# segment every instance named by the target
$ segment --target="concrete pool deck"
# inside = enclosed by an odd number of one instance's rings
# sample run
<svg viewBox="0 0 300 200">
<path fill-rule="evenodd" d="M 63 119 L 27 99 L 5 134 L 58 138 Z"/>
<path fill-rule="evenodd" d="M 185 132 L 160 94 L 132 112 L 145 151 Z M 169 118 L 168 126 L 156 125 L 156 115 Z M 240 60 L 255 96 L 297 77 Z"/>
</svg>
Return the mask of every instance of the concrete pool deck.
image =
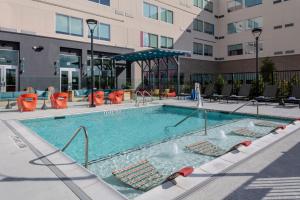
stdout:
<svg viewBox="0 0 300 200">
<path fill-rule="evenodd" d="M 0 144 L 0 180 L 0 190 L 1 198 L 6 199 L 19 199 L 23 198 L 38 199 L 82 199 L 79 193 L 75 194 L 68 186 L 68 181 L 73 181 L 57 177 L 49 167 L 44 165 L 34 165 L 28 161 L 38 158 L 26 144 L 22 146 L 22 141 L 18 143 L 15 134 L 7 124 L 9 120 L 36 118 L 91 112 L 117 109 L 135 107 L 133 103 L 118 105 L 107 105 L 91 109 L 86 107 L 86 103 L 77 103 L 71 105 L 69 109 L 65 110 L 53 110 L 39 111 L 28 113 L 21 113 L 12 111 L 0 110 Z M 296 159 L 296 154 L 300 151 L 297 145 L 300 141 L 300 130 L 297 131 L 264 150 L 250 159 L 231 170 L 228 175 L 224 174 L 203 186 L 187 192 L 180 196 L 180 199 L 221 199 L 225 198 L 232 199 L 260 199 L 260 196 L 240 196 L 247 194 L 254 195 L 253 190 L 245 190 L 249 187 L 258 187 L 257 185 L 262 184 L 262 189 L 258 188 L 256 195 L 260 195 L 272 199 L 277 190 L 272 195 L 268 195 L 273 189 L 263 185 L 273 181 L 270 177 L 276 178 L 276 184 L 271 187 L 275 188 L 282 183 L 286 183 L 289 179 L 294 185 L 298 186 L 297 190 L 292 190 L 296 187 L 285 188 L 293 194 L 299 195 L 300 185 L 300 174 L 299 170 L 292 170 L 300 167 L 300 161 Z M 300 111 L 297 105 L 284 108 L 276 105 L 260 105 L 260 114 L 294 118 L 299 118 Z M 205 101 L 204 108 L 228 111 L 233 110 L 243 104 L 210 103 Z M 154 103 L 159 103 L 184 106 L 195 106 L 196 102 L 171 100 L 164 100 Z M 86 186 L 92 188 L 95 177 L 84 174 L 86 176 L 70 177 L 78 181 L 91 179 L 91 184 Z M 256 106 L 249 105 L 239 111 L 242 112 L 256 114 Z M 284 155 L 284 161 L 278 161 Z M 278 170 L 286 167 L 289 170 Z M 124 199 L 117 196 L 113 199 Z M 261 195 L 262 191 L 270 191 Z M 256 181 L 262 181 L 257 184 Z"/>
</svg>

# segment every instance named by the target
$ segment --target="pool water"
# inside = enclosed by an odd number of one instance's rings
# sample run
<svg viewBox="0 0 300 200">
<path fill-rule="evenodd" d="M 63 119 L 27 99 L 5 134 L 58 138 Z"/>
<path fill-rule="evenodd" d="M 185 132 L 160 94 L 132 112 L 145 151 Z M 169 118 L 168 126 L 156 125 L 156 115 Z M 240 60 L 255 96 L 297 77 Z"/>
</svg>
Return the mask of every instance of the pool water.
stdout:
<svg viewBox="0 0 300 200">
<path fill-rule="evenodd" d="M 175 124 L 195 110 L 184 108 L 169 106 L 153 106 L 149 107 L 105 112 L 68 116 L 62 119 L 46 118 L 20 121 L 25 125 L 30 128 L 44 139 L 58 148 L 62 148 L 70 138 L 76 129 L 80 126 L 86 126 L 89 136 L 89 160 L 95 160 L 89 165 L 89 169 L 104 180 L 129 198 L 133 198 L 142 193 L 141 192 L 128 187 L 112 176 L 111 172 L 145 159 L 149 160 L 162 174 L 166 176 L 179 169 L 185 166 L 192 166 L 197 167 L 215 158 L 212 157 L 199 155 L 185 151 L 185 146 L 196 142 L 205 140 L 214 143 L 222 148 L 227 149 L 240 142 L 246 139 L 254 140 L 253 139 L 229 134 L 234 129 L 246 127 L 259 133 L 268 133 L 273 129 L 269 127 L 254 126 L 254 122 L 258 119 L 252 116 L 214 112 L 208 112 L 207 119 L 209 130 L 207 135 L 203 135 L 204 123 L 204 112 L 200 110 L 193 115 L 177 127 L 168 127 Z M 78 136 L 65 152 L 81 164 L 84 159 L 84 154 L 83 149 L 84 141 L 83 136 Z M 284 120 L 266 119 L 261 120 L 274 122 L 280 124 L 286 124 L 290 121 Z M 123 154 L 118 154 L 121 152 L 128 152 Z"/>
</svg>

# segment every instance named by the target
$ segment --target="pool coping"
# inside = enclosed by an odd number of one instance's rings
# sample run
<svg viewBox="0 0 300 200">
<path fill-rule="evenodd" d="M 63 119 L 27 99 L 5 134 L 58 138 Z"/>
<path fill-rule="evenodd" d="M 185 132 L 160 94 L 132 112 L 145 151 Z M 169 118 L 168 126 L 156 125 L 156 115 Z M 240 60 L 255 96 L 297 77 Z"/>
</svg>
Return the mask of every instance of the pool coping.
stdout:
<svg viewBox="0 0 300 200">
<path fill-rule="evenodd" d="M 14 133 L 24 141 L 27 145 L 38 157 L 42 157 L 42 165 L 46 165 L 59 178 L 81 199 L 97 199 L 100 197 L 105 195 L 108 199 L 128 199 L 124 195 L 117 191 L 111 186 L 95 175 L 90 171 L 77 163 L 67 155 L 62 152 L 25 126 L 19 122 L 21 119 L 16 120 L 2 120 Z M 156 187 L 149 191 L 135 198 L 136 200 L 157 199 L 182 199 L 186 194 L 198 189 L 209 182 L 214 180 L 216 175 L 227 171 L 238 165 L 242 162 L 258 153 L 267 147 L 281 140 L 300 128 L 300 121 L 295 121 L 294 123 L 289 125 L 283 130 L 276 130 L 277 134 L 269 134 L 259 139 L 256 139 L 250 147 L 240 147 L 238 152 L 230 152 L 207 163 L 195 169 L 194 173 L 188 177 L 178 177 L 176 180 L 177 184 L 175 185 L 169 182 Z M 175 105 L 161 104 L 138 107 L 116 108 L 108 111 L 113 111 L 164 105 L 173 106 Z M 85 112 L 81 112 L 64 115 L 56 115 L 59 116 L 63 116 L 101 112 L 105 112 L 106 110 L 101 111 Z M 46 117 L 26 118 L 26 120 L 33 119 L 55 117 L 54 115 Z M 89 179 L 83 180 L 76 179 L 76 177 L 89 177 Z M 196 178 L 192 175 L 200 173 L 202 176 Z M 220 110 L 212 110 L 212 111 L 228 113 L 228 112 Z M 177 106 L 175 107 L 194 108 L 190 106 Z M 266 115 L 266 117 L 272 117 L 274 116 Z M 274 117 L 279 119 L 281 117 Z"/>
</svg>

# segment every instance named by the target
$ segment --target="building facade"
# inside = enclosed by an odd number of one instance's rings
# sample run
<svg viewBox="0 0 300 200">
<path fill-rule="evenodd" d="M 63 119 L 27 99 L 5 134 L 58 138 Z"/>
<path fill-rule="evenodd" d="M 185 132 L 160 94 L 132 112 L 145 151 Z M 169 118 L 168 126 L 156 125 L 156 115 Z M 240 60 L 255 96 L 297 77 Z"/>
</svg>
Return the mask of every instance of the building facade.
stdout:
<svg viewBox="0 0 300 200">
<path fill-rule="evenodd" d="M 192 52 L 192 56 L 180 59 L 181 73 L 206 73 L 242 71 L 247 72 L 255 70 L 255 51 L 254 38 L 250 30 L 256 27 L 261 27 L 263 32 L 259 46 L 260 52 L 260 57 L 271 57 L 275 63 L 278 70 L 298 69 L 300 46 L 296 38 L 300 31 L 297 23 L 300 19 L 298 12 L 300 5 L 299 0 L 143 0 L 0 0 L 0 63 L 1 91 L 21 90 L 29 86 L 39 89 L 44 89 L 51 85 L 61 91 L 86 87 L 89 83 L 89 78 L 90 37 L 86 19 L 96 19 L 99 23 L 94 35 L 95 51 L 95 56 L 103 60 L 113 55 L 127 53 L 152 48 L 178 49 Z M 128 63 L 124 68 L 114 71 L 108 67 L 96 69 L 96 84 L 97 88 L 118 87 L 128 83 L 137 88 L 141 81 L 141 75 L 139 66 Z M 118 77 L 118 83 L 112 84 L 114 77 Z M 162 78 L 159 73 L 156 78 Z"/>
</svg>

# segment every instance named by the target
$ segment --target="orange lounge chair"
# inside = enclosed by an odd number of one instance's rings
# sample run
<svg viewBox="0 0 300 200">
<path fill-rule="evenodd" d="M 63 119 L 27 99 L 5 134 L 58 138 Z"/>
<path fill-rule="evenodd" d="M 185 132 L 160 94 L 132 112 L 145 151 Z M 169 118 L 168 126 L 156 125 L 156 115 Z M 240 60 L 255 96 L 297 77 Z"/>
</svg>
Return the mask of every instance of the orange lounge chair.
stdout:
<svg viewBox="0 0 300 200">
<path fill-rule="evenodd" d="M 60 92 L 52 94 L 50 98 L 51 102 L 52 109 L 53 108 L 58 109 L 62 109 L 67 108 L 68 94 L 66 93 L 58 93 Z"/>
<path fill-rule="evenodd" d="M 94 92 L 93 97 L 94 95 L 94 102 L 96 106 L 99 106 L 104 104 L 104 92 L 102 91 L 96 91 L 98 92 Z M 92 95 L 91 93 L 88 97 L 89 103 L 91 104 L 92 99 Z"/>
<path fill-rule="evenodd" d="M 166 95 L 166 97 L 176 97 L 176 92 L 174 91 L 170 92 L 169 91 Z"/>
<path fill-rule="evenodd" d="M 120 91 L 115 91 L 109 94 L 109 100 L 110 100 L 112 104 L 121 104 L 123 100 L 124 96 L 124 91 L 122 90 L 118 90 Z"/>
<path fill-rule="evenodd" d="M 20 112 L 24 112 L 33 111 L 36 109 L 38 98 L 36 94 L 31 93 L 29 94 L 24 94 L 20 95 L 17 99 L 18 109 Z"/>
</svg>

